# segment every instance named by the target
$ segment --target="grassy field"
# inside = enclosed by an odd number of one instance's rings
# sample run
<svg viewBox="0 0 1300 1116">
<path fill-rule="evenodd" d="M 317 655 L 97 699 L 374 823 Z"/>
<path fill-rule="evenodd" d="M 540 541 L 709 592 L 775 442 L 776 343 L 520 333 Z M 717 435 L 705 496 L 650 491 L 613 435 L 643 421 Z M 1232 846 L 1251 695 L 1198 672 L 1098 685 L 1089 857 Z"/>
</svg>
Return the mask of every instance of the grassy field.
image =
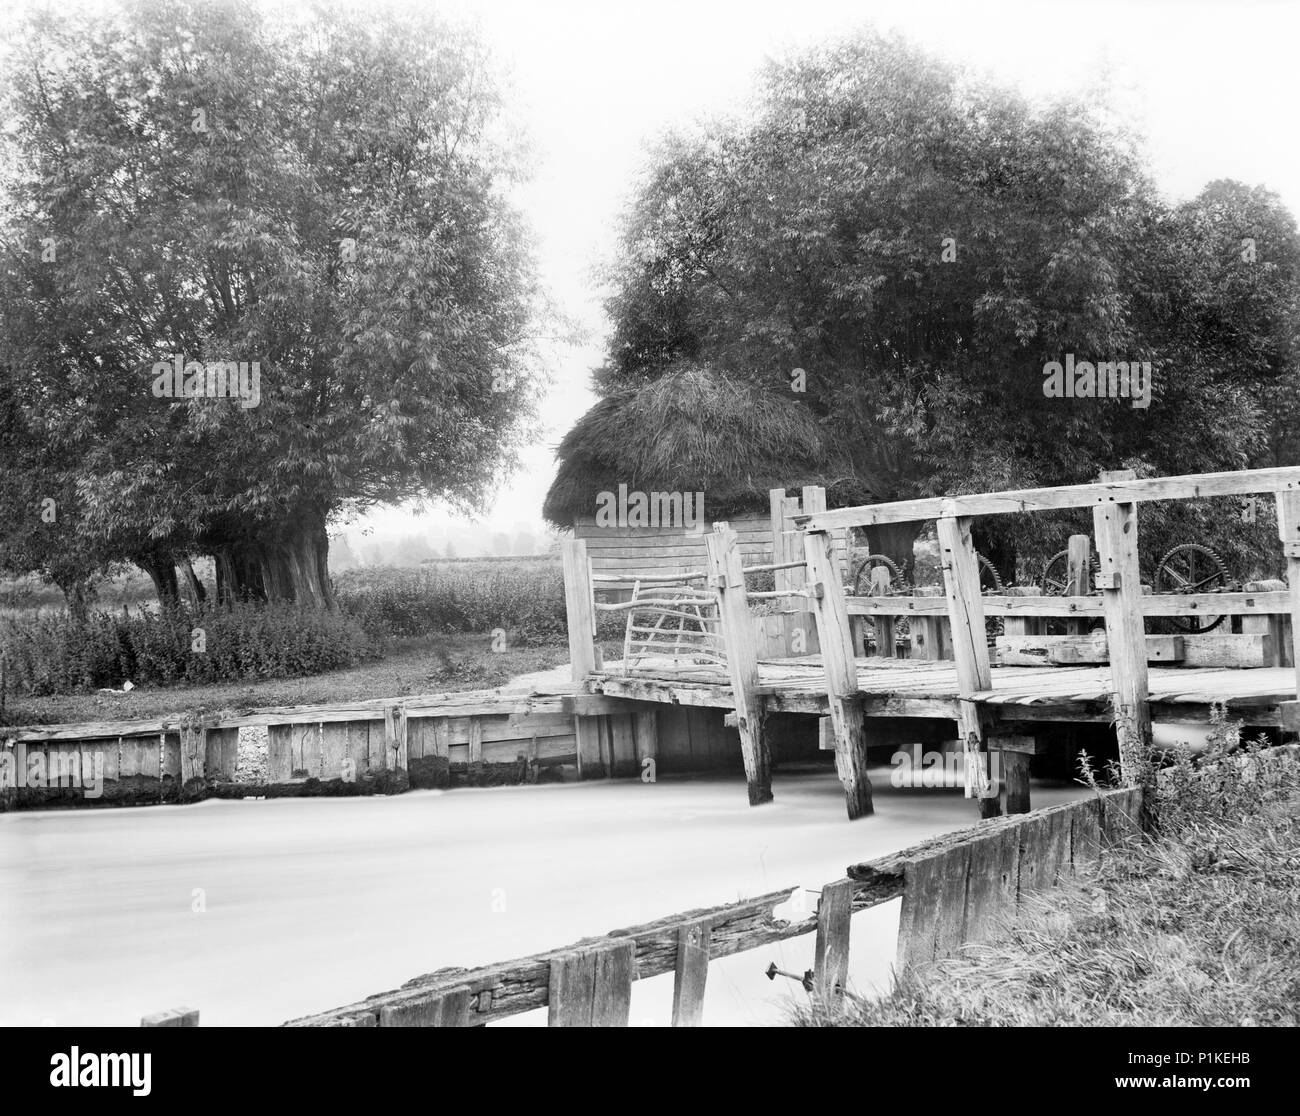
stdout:
<svg viewBox="0 0 1300 1116">
<path fill-rule="evenodd" d="M 1280 748 L 1245 759 L 1240 752 L 1194 770 L 1188 759 L 1162 773 L 1160 787 L 1161 834 L 1102 860 L 1093 872 L 1037 897 L 1000 941 L 969 945 L 958 955 L 903 979 L 888 998 L 853 1002 L 842 1017 L 806 1008 L 794 1020 L 805 1026 L 1300 1026 L 1300 792 L 1300 762 Z"/>
<path fill-rule="evenodd" d="M 567 662 L 567 637 L 562 577 L 556 557 L 457 559 L 426 563 L 414 568 L 362 567 L 335 578 L 340 610 L 336 619 L 284 609 L 265 615 L 246 604 L 204 618 L 191 607 L 160 613 L 139 576 L 130 575 L 103 585 L 88 624 L 71 624 L 56 591 L 29 578 L 0 584 L 0 654 L 7 656 L 8 679 L 0 723 L 23 724 L 146 717 L 183 711 L 313 703 L 496 686 L 513 677 Z M 611 651 L 621 639 L 620 616 L 601 628 Z M 200 626 L 205 633 L 206 649 L 192 654 L 192 635 Z M 116 692 L 129 680 L 135 688 L 128 693 Z"/>
<path fill-rule="evenodd" d="M 495 687 L 518 675 L 548 669 L 568 663 L 568 644 L 505 649 L 494 653 L 489 637 L 482 635 L 453 635 L 394 640 L 384 660 L 307 677 L 259 681 L 255 683 L 222 683 L 194 686 L 138 688 L 126 693 L 59 694 L 37 697 L 9 694 L 1 723 L 13 725 L 152 718 L 190 711 L 243 710 L 268 706 L 314 704 Z"/>
</svg>

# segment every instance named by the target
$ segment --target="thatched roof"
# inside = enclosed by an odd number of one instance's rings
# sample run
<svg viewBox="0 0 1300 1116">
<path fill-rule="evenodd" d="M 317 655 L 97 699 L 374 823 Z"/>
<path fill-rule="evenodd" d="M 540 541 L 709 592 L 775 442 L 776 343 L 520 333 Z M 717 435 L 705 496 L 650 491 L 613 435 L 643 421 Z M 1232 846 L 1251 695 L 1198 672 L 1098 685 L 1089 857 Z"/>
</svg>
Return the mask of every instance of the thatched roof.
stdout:
<svg viewBox="0 0 1300 1116">
<path fill-rule="evenodd" d="M 619 483 L 642 492 L 703 492 L 707 519 L 719 519 L 743 511 L 768 509 L 770 488 L 818 484 L 828 488 L 828 497 L 848 495 L 849 470 L 816 417 L 793 393 L 781 394 L 702 368 L 688 365 L 641 387 L 611 395 L 591 408 L 566 435 L 556 452 L 560 467 L 544 503 L 544 518 L 558 527 L 570 527 L 576 517 L 594 514 L 599 493 L 616 491 Z"/>
</svg>

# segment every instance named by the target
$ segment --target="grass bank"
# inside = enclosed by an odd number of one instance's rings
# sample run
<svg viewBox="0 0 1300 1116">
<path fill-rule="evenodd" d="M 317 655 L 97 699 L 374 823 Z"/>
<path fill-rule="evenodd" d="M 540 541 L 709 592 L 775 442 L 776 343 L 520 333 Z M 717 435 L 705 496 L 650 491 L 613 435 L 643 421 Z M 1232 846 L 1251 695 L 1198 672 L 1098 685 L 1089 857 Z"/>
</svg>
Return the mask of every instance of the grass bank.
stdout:
<svg viewBox="0 0 1300 1116">
<path fill-rule="evenodd" d="M 1198 764 L 1185 754 L 1159 774 L 1160 833 L 1109 856 L 1062 888 L 1035 896 L 999 941 L 965 946 L 959 955 L 901 980 L 891 995 L 875 1001 L 853 1001 L 840 1017 L 810 1008 L 798 1011 L 795 1023 L 807 1026 L 1300 1026 L 1300 763 L 1288 750 L 1253 747 L 1207 757 Z"/>
<path fill-rule="evenodd" d="M 513 648 L 493 651 L 490 636 L 474 634 L 393 640 L 384 659 L 308 677 L 161 687 L 138 687 L 126 693 L 76 693 L 41 696 L 8 693 L 0 724 L 27 725 L 107 720 L 146 719 L 187 712 L 240 711 L 269 706 L 340 703 L 347 701 L 496 687 L 521 674 L 550 669 L 568 662 L 568 645 Z"/>
</svg>

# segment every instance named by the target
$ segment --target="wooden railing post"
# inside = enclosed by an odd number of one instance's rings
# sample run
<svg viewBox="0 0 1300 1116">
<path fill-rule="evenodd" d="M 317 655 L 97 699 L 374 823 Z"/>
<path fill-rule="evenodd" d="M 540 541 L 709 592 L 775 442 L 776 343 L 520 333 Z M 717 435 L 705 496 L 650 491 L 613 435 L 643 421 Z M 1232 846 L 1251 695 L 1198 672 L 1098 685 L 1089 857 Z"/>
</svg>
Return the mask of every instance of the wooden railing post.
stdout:
<svg viewBox="0 0 1300 1116">
<path fill-rule="evenodd" d="M 1293 662 L 1297 676 L 1297 698 L 1300 699 L 1300 492 L 1296 491 L 1278 492 L 1276 499 L 1276 505 L 1279 534 L 1282 544 L 1291 604 L 1290 613 Z"/>
<path fill-rule="evenodd" d="M 756 632 L 748 607 L 742 562 L 734 531 L 726 523 L 716 523 L 712 534 L 705 536 L 707 552 L 707 581 L 715 593 L 730 680 L 736 705 L 736 721 L 740 736 L 750 804 L 758 805 L 772 800 L 770 761 L 764 731 L 764 711 L 759 688 L 759 675 Z"/>
<path fill-rule="evenodd" d="M 979 798 L 980 817 L 997 816 L 1000 811 L 998 800 L 999 788 L 989 772 L 984 729 L 979 706 L 972 695 L 993 688 L 984 616 L 979 587 L 979 572 L 969 518 L 944 517 L 937 521 L 952 643 L 960 696 L 958 704 L 959 734 L 964 748 L 967 796 Z"/>
<path fill-rule="evenodd" d="M 596 644 L 596 614 L 590 564 L 585 539 L 568 538 L 561 540 L 561 549 L 572 680 L 583 685 L 600 665 L 599 649 Z M 577 715 L 575 719 L 576 752 L 579 778 L 594 778 L 608 775 L 601 745 L 600 718 Z"/>
<path fill-rule="evenodd" d="M 1138 549 L 1137 503 L 1102 503 L 1093 509 L 1098 563 L 1096 583 L 1102 594 L 1122 777 L 1127 786 L 1146 786 L 1150 776 L 1149 758 L 1152 740 L 1145 631 Z M 1102 483 L 1135 479 L 1135 473 L 1129 469 L 1101 473 Z"/>
<path fill-rule="evenodd" d="M 831 536 L 825 532 L 806 532 L 804 538 L 809 584 L 825 672 L 830 716 L 834 730 L 837 771 L 845 791 L 848 816 L 853 819 L 873 813 L 872 793 L 867 771 L 867 748 L 863 713 L 858 693 L 858 681 L 853 643 L 843 588 L 833 552 Z"/>
<path fill-rule="evenodd" d="M 1091 538 L 1086 535 L 1070 535 L 1068 542 L 1066 595 L 1072 597 L 1088 595 L 1091 591 Z M 1088 627 L 1087 620 L 1066 620 L 1065 625 L 1066 634 L 1077 635 L 1086 634 Z"/>
</svg>

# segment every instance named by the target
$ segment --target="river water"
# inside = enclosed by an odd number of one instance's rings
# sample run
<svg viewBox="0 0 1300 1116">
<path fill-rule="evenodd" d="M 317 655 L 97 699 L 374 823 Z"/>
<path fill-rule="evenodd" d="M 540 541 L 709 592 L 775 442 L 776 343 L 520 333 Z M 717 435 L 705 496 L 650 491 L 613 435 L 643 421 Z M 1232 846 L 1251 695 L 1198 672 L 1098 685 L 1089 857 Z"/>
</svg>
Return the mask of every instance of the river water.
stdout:
<svg viewBox="0 0 1300 1116">
<path fill-rule="evenodd" d="M 183 806 L 13 812 L 0 815 L 0 937 L 6 957 L 0 989 L 0 1025 L 136 1025 L 144 1014 L 182 1005 L 201 1009 L 201 1025 L 267 1025 L 358 1000 L 440 967 L 502 961 L 657 918 L 794 885 L 815 889 L 842 876 L 848 864 L 885 854 L 975 821 L 975 806 L 958 791 L 893 789 L 885 766 L 873 772 L 877 813 L 848 823 L 838 782 L 831 771 L 776 776 L 774 803 L 751 809 L 737 776 L 662 778 L 655 784 L 623 781 L 409 793 L 394 797 L 205 802 Z M 704 1017 L 707 1024 L 779 1023 L 799 985 L 762 975 L 770 961 L 794 973 L 812 965 L 813 935 L 721 960 L 710 967 Z M 886 986 L 896 946 L 898 901 L 854 916 L 849 987 L 867 993 Z M 672 976 L 634 983 L 633 1025 L 666 1025 L 670 1016 Z M 1065 801 L 1078 790 L 1035 786 L 1035 807 Z M 545 1023 L 540 1010 L 505 1025 Z"/>
</svg>

